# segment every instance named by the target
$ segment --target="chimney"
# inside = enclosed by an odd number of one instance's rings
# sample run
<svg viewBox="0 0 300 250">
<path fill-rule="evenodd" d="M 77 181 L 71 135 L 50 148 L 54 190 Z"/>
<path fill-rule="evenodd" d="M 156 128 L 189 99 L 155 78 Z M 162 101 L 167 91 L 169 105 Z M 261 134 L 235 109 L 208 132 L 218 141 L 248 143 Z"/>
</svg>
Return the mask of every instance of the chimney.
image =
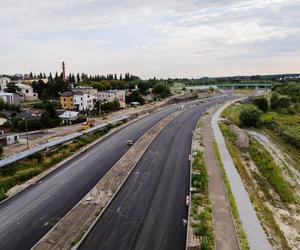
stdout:
<svg viewBox="0 0 300 250">
<path fill-rule="evenodd" d="M 65 62 L 62 62 L 62 75 L 63 81 L 66 81 L 65 66 Z"/>
</svg>

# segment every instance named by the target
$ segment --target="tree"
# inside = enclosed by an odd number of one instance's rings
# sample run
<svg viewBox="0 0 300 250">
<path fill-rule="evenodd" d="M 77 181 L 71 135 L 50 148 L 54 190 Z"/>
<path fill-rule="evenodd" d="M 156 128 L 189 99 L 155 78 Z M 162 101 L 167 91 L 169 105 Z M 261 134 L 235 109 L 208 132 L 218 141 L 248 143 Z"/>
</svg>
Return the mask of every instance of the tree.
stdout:
<svg viewBox="0 0 300 250">
<path fill-rule="evenodd" d="M 1 97 L 0 100 L 0 111 L 2 111 L 5 107 L 6 106 L 4 101 Z"/>
<path fill-rule="evenodd" d="M 42 93 L 40 95 L 40 99 L 43 100 L 49 100 L 49 94 L 47 90 L 48 89 L 43 89 Z"/>
<path fill-rule="evenodd" d="M 256 127 L 260 124 L 259 123 L 262 113 L 259 109 L 254 106 L 250 106 L 241 111 L 240 116 L 239 114 L 239 119 L 242 126 L 249 127 Z"/>
<path fill-rule="evenodd" d="M 17 86 L 16 85 L 14 82 L 10 82 L 7 86 L 7 88 L 5 90 L 6 92 L 11 93 L 16 93 L 20 91 L 19 87 Z"/>
<path fill-rule="evenodd" d="M 278 92 L 277 94 L 276 92 L 272 94 L 270 101 L 270 105 L 271 109 L 277 109 L 277 104 L 279 97 Z"/>
<path fill-rule="evenodd" d="M 269 108 L 268 100 L 264 97 L 262 97 L 254 99 L 253 104 L 262 111 L 265 112 L 267 112 Z"/>
<path fill-rule="evenodd" d="M 140 84 L 138 86 L 139 89 L 141 94 L 143 95 L 147 95 L 149 92 L 149 82 L 143 81 L 144 82 L 140 82 Z"/>
<path fill-rule="evenodd" d="M 287 97 L 280 97 L 277 101 L 277 109 L 286 108 L 288 108 L 291 104 L 291 102 L 289 98 Z"/>
<path fill-rule="evenodd" d="M 145 102 L 144 98 L 140 95 L 138 91 L 132 91 L 130 94 L 125 97 L 126 101 L 126 103 L 137 102 L 139 102 L 142 106 Z"/>
<path fill-rule="evenodd" d="M 55 104 L 51 102 L 47 102 L 45 105 L 45 110 L 42 114 L 41 117 L 41 122 L 44 128 L 50 128 L 58 126 L 60 124 L 60 120 L 56 112 L 56 106 Z"/>
<path fill-rule="evenodd" d="M 159 83 L 161 84 L 156 84 L 153 89 L 152 91 L 153 93 L 158 95 L 162 98 L 167 98 L 165 97 L 171 96 L 171 92 L 169 88 L 169 87 L 164 84 Z"/>
</svg>

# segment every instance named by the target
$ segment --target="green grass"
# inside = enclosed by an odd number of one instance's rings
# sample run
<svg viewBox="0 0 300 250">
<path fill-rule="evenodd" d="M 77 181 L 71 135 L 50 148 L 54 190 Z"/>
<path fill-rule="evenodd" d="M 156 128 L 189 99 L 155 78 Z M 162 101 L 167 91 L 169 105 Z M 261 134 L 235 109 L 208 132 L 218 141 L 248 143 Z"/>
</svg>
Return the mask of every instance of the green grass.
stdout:
<svg viewBox="0 0 300 250">
<path fill-rule="evenodd" d="M 221 116 L 228 119 L 235 124 L 239 126 L 240 125 L 239 116 L 242 110 L 252 105 L 239 104 L 237 103 L 235 104 L 233 104 L 228 107 L 222 112 Z"/>
<path fill-rule="evenodd" d="M 269 122 L 274 122 L 276 123 L 278 127 L 285 131 L 290 135 L 294 137 L 300 137 L 300 113 L 292 114 L 283 114 L 275 112 L 268 112 L 264 114 L 263 115 L 262 119 L 264 123 Z"/>
<path fill-rule="evenodd" d="M 260 144 L 256 140 L 252 138 L 250 142 L 249 152 L 251 157 L 255 163 L 263 177 L 269 182 L 276 192 L 280 197 L 283 202 L 288 203 L 294 203 L 295 201 L 294 191 L 292 187 L 283 177 L 280 169 L 275 163 L 271 154 Z"/>
<path fill-rule="evenodd" d="M 191 180 L 193 190 L 192 194 L 191 211 L 191 215 L 193 219 L 192 226 L 194 235 L 201 237 L 201 249 L 214 249 L 214 241 L 212 219 L 212 213 L 208 190 L 208 177 L 204 160 L 203 156 L 203 152 L 197 150 L 193 162 L 192 169 L 198 172 L 192 174 L 192 182 Z M 200 205 L 203 209 L 199 210 Z"/>
<path fill-rule="evenodd" d="M 224 183 L 228 197 L 231 209 L 235 224 L 240 244 L 242 250 L 246 250 L 250 249 L 247 237 L 242 226 L 235 200 L 232 192 L 231 189 L 229 181 L 225 172 L 224 166 L 223 166 L 218 148 L 216 141 L 214 141 L 214 150 L 216 154 L 219 166 L 223 177 Z"/>
<path fill-rule="evenodd" d="M 53 150 L 49 152 L 41 152 L 19 161 L 10 165 L 0 168 L 0 201 L 7 197 L 6 192 L 11 188 L 15 186 L 23 183 L 35 176 L 36 176 L 65 159 L 69 157 L 75 152 L 106 134 L 110 129 L 119 125 L 121 125 L 117 124 L 96 132 L 93 134 L 87 135 L 73 140 L 73 142 L 66 145 L 60 146 Z"/>
<path fill-rule="evenodd" d="M 263 129 L 264 132 L 277 144 L 281 147 L 286 156 L 289 156 L 288 161 L 291 161 L 291 163 L 296 170 L 299 171 L 300 171 L 300 149 L 296 148 L 291 145 L 286 143 L 283 139 L 271 130 L 269 129 Z"/>
</svg>

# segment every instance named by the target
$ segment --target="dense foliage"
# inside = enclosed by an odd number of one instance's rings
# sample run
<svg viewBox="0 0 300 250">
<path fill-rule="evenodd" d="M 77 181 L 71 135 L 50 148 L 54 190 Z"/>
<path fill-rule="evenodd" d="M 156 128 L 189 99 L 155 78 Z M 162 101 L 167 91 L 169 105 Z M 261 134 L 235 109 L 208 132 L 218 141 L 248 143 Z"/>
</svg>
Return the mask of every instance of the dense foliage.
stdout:
<svg viewBox="0 0 300 250">
<path fill-rule="evenodd" d="M 265 97 L 262 97 L 254 99 L 253 104 L 262 111 L 265 112 L 267 112 L 269 108 L 268 100 Z"/>
<path fill-rule="evenodd" d="M 259 123 L 262 113 L 259 109 L 254 106 L 249 106 L 242 110 L 239 116 L 240 122 L 242 126 L 249 127 L 256 127 L 260 124 Z"/>
</svg>

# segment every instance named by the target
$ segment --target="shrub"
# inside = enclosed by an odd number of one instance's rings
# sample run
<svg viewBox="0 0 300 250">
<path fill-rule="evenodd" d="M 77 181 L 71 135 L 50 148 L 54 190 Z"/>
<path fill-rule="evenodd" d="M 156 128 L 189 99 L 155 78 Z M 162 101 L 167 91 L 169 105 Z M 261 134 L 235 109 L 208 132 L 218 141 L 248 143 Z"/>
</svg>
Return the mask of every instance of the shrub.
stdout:
<svg viewBox="0 0 300 250">
<path fill-rule="evenodd" d="M 279 97 L 280 96 L 276 93 L 273 93 L 270 100 L 270 108 L 273 109 L 277 109 L 277 104 Z"/>
<path fill-rule="evenodd" d="M 169 87 L 163 84 L 156 84 L 153 89 L 152 91 L 153 93 L 158 95 L 162 98 L 165 98 L 171 95 L 171 92 Z"/>
<path fill-rule="evenodd" d="M 261 111 L 254 106 L 250 106 L 241 111 L 241 112 L 239 116 L 240 123 L 242 126 L 249 127 L 257 127 L 259 124 L 262 113 Z"/>
<path fill-rule="evenodd" d="M 287 97 L 280 97 L 277 101 L 277 109 L 286 108 L 288 108 L 291 104 L 290 99 Z"/>
<path fill-rule="evenodd" d="M 269 108 L 268 100 L 264 97 L 262 97 L 254 99 L 253 104 L 262 111 L 265 112 L 267 112 Z"/>
</svg>

